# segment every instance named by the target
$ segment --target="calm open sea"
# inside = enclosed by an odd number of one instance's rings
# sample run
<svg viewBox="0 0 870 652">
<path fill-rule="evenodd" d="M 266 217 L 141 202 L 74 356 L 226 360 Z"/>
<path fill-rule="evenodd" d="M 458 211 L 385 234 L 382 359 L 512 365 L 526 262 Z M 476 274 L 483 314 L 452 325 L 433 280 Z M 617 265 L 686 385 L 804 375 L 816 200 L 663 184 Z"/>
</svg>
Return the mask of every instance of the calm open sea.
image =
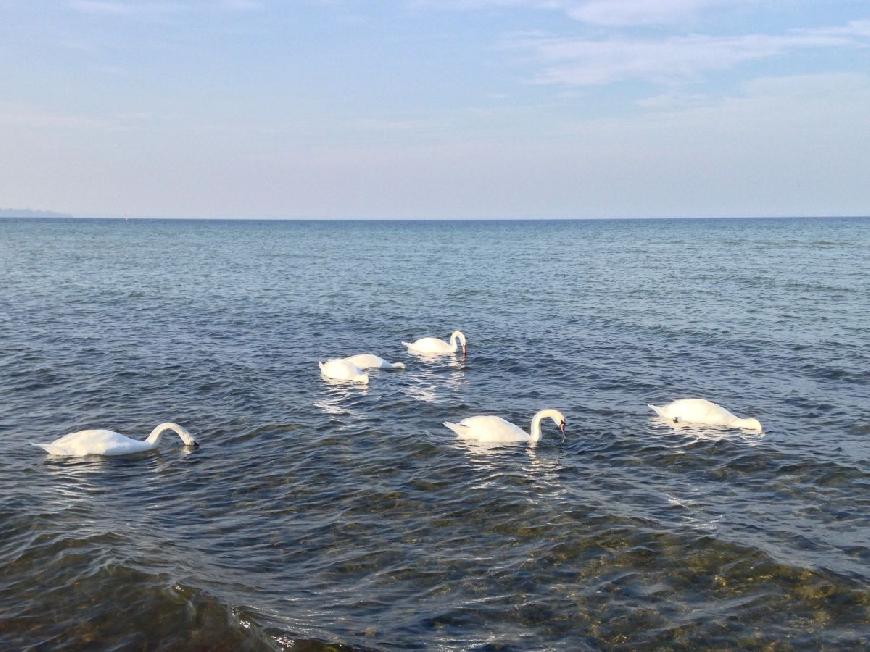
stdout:
<svg viewBox="0 0 870 652">
<path fill-rule="evenodd" d="M 0 649 L 304 649 L 355 648 L 397 650 L 867 649 L 870 636 L 870 219 L 550 221 L 546 222 L 308 222 L 0 220 Z M 140 438 L 166 419 L 186 425 L 203 446 L 188 452 L 166 435 L 158 451 L 125 458 L 54 459 L 31 445 L 85 428 L 106 427 Z M 569 419 L 564 443 L 550 424 L 536 450 L 516 445 L 486 452 L 461 444 L 440 422 L 493 412 L 526 427 L 534 411 L 558 407 Z M 765 424 L 765 435 L 672 427 L 652 421 L 646 405 L 686 396 L 703 396 Z M 368 389 L 329 386 L 319 378 L 317 360 L 368 351 L 408 364 L 404 372 L 374 372 Z M 456 328 L 468 335 L 469 360 L 425 363 L 407 356 L 399 342 L 427 335 L 445 337 Z"/>
</svg>

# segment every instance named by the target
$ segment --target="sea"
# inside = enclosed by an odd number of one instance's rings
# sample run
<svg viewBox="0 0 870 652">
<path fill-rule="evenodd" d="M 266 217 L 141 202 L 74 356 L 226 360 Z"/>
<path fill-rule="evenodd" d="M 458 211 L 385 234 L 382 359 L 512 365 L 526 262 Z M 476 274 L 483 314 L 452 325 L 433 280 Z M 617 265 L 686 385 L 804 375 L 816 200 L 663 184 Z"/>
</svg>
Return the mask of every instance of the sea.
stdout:
<svg viewBox="0 0 870 652">
<path fill-rule="evenodd" d="M 543 221 L 277 221 L 0 219 L 0 650 L 700 650 L 866 650 L 870 644 L 870 218 Z M 164 420 L 185 425 L 202 445 L 192 450 L 168 433 L 156 451 L 125 457 L 56 458 L 33 446 L 81 429 L 108 428 L 141 439 Z M 558 408 L 568 420 L 565 438 L 549 421 L 537 446 L 480 447 L 459 439 L 441 423 L 479 414 L 496 414 L 527 429 L 535 411 Z M 763 433 L 661 422 L 647 406 L 685 397 L 704 397 L 763 424 Z M 324 383 L 317 361 L 364 352 L 405 363 L 405 370 L 373 370 L 369 385 Z M 425 360 L 409 355 L 401 343 L 429 335 L 446 339 L 457 328 L 467 336 L 468 355 Z"/>
</svg>

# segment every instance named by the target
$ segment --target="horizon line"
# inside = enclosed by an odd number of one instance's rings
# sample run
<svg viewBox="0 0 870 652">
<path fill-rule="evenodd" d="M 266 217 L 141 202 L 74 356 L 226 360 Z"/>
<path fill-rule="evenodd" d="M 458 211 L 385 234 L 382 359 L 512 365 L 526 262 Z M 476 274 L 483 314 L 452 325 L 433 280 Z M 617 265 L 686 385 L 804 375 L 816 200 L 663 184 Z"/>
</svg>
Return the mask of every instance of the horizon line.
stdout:
<svg viewBox="0 0 870 652">
<path fill-rule="evenodd" d="M 1 215 L 0 219 L 41 220 L 78 220 L 197 221 L 272 222 L 500 222 L 609 221 L 672 220 L 709 220 L 810 219 L 870 219 L 870 213 L 864 214 L 768 215 L 676 215 L 654 216 L 613 216 L 591 217 L 436 217 L 432 218 L 416 217 L 242 217 L 156 216 L 78 215 L 67 214 L 47 215 Z"/>
</svg>

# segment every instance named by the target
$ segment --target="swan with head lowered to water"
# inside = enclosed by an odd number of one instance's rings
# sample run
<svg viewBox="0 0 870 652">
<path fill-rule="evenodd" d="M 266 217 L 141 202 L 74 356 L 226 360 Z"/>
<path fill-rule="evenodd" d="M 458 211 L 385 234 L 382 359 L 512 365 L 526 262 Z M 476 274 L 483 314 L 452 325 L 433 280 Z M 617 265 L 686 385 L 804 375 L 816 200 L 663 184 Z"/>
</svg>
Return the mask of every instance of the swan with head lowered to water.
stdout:
<svg viewBox="0 0 870 652">
<path fill-rule="evenodd" d="M 525 443 L 531 446 L 535 446 L 541 437 L 541 422 L 548 417 L 557 425 L 564 436 L 566 424 L 566 420 L 563 414 L 557 410 L 551 409 L 544 409 L 535 414 L 531 423 L 531 432 L 527 433 L 517 426 L 497 416 L 489 415 L 483 415 L 475 416 L 464 419 L 458 423 L 444 422 L 443 425 L 456 433 L 459 437 L 486 443 Z"/>
<path fill-rule="evenodd" d="M 384 369 L 405 369 L 404 363 L 400 362 L 391 363 L 384 359 L 376 355 L 369 353 L 363 353 L 344 358 L 343 360 L 350 363 L 363 370 L 379 368 Z"/>
<path fill-rule="evenodd" d="M 369 382 L 369 376 L 365 371 L 346 359 L 330 359 L 325 362 L 318 362 L 322 378 L 330 381 L 351 382 L 366 384 Z"/>
<path fill-rule="evenodd" d="M 465 335 L 461 331 L 457 330 L 450 335 L 449 342 L 433 337 L 425 337 L 412 342 L 401 342 L 410 353 L 425 355 L 440 355 L 456 353 L 461 345 L 463 356 L 467 356 L 467 344 Z"/>
<path fill-rule="evenodd" d="M 680 399 L 662 406 L 648 405 L 658 416 L 674 423 L 688 423 L 762 431 L 761 423 L 756 418 L 739 418 L 723 407 L 705 399 Z"/>
<path fill-rule="evenodd" d="M 163 432 L 167 430 L 173 430 L 179 436 L 185 446 L 199 446 L 197 442 L 186 429 L 174 423 L 167 422 L 158 425 L 145 440 L 135 440 L 114 431 L 102 429 L 87 430 L 70 433 L 47 444 L 35 444 L 50 454 L 55 455 L 80 457 L 90 455 L 98 455 L 111 456 L 132 454 L 152 450 L 156 448 Z"/>
</svg>

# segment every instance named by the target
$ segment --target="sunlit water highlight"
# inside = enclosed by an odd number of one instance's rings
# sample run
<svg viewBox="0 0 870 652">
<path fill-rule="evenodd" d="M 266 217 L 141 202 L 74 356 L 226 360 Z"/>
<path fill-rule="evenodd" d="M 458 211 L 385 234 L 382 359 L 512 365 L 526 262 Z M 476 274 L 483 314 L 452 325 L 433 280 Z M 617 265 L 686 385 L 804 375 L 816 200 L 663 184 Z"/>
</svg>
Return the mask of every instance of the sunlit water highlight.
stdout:
<svg viewBox="0 0 870 652">
<path fill-rule="evenodd" d="M 870 220 L 758 220 L 447 223 L 350 223 L 1 220 L 0 230 L 0 647 L 278 649 L 316 650 L 331 644 L 378 649 L 768 649 L 866 649 L 870 616 L 870 388 Z M 167 436 L 157 452 L 116 459 L 54 459 L 28 444 L 84 428 L 107 427 L 141 438 L 166 419 L 186 425 L 203 445 L 191 452 Z M 565 443 L 550 423 L 538 448 L 475 446 L 458 441 L 440 422 L 491 412 L 527 427 L 533 413 L 544 406 L 561 409 L 569 420 Z M 682 396 L 704 396 L 765 424 L 764 436 L 656 422 L 645 405 Z M 370 351 L 408 365 L 405 371 L 373 371 L 369 386 L 328 385 L 319 378 L 317 359 Z M 399 344 L 427 334 L 445 338 L 458 327 L 469 337 L 469 360 L 420 361 Z"/>
</svg>

